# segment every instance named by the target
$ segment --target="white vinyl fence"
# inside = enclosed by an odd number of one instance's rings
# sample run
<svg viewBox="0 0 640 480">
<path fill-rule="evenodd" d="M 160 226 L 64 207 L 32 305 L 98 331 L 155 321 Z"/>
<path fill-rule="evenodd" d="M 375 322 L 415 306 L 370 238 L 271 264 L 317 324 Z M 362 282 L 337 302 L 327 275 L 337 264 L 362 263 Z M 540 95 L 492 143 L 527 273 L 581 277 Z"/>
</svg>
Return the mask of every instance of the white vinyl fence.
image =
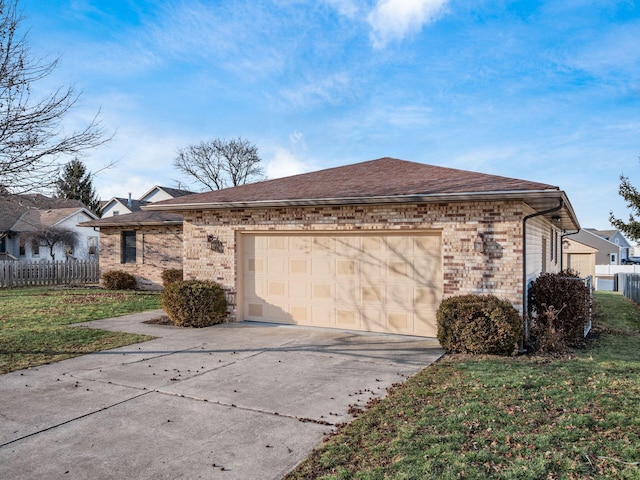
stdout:
<svg viewBox="0 0 640 480">
<path fill-rule="evenodd" d="M 0 288 L 35 286 L 60 285 L 89 284 L 98 283 L 100 279 L 99 261 L 95 260 L 80 261 L 32 262 L 10 261 L 0 261 Z"/>
</svg>

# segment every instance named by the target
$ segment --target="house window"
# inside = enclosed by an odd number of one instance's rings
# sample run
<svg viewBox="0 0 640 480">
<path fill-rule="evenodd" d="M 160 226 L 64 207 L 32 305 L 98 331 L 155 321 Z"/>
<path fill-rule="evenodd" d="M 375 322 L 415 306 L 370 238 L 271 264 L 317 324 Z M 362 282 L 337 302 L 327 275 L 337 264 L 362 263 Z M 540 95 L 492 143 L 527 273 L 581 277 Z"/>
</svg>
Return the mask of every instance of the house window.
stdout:
<svg viewBox="0 0 640 480">
<path fill-rule="evenodd" d="M 547 272 L 547 258 L 548 246 L 547 244 L 548 240 L 545 236 L 542 239 L 542 263 L 541 270 L 542 274 Z"/>
<path fill-rule="evenodd" d="M 70 244 L 65 244 L 64 247 L 65 255 L 69 257 L 72 257 L 74 252 L 73 246 L 69 245 Z"/>
<path fill-rule="evenodd" d="M 19 241 L 19 256 L 25 256 L 26 254 L 26 243 L 24 238 L 20 236 Z"/>
<path fill-rule="evenodd" d="M 122 231 L 121 247 L 121 263 L 136 263 L 136 231 Z"/>
<path fill-rule="evenodd" d="M 35 256 L 39 256 L 39 248 L 40 246 L 38 241 L 33 239 L 31 247 L 32 249 L 32 255 Z"/>
<path fill-rule="evenodd" d="M 119 215 L 119 211 L 118 210 L 114 210 L 112 214 L 114 216 L 115 216 Z"/>
<path fill-rule="evenodd" d="M 98 237 L 92 236 L 94 237 L 88 237 L 88 251 L 89 255 L 96 255 L 98 252 Z"/>
</svg>

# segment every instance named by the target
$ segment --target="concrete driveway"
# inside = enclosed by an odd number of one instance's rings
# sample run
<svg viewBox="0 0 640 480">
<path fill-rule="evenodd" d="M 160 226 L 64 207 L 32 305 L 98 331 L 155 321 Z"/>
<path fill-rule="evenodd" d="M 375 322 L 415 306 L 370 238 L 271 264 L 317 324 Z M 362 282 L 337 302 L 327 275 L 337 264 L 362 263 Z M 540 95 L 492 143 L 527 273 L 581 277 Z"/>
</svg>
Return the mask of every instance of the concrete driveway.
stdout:
<svg viewBox="0 0 640 480">
<path fill-rule="evenodd" d="M 155 335 L 155 340 L 0 376 L 0 478 L 99 479 L 109 478 L 164 479 L 279 479 L 304 459 L 337 424 L 351 421 L 350 405 L 364 406 L 370 398 L 385 396 L 387 388 L 424 368 L 444 354 L 436 339 L 253 323 L 226 324 L 204 329 L 190 329 L 141 323 L 162 313 L 158 311 L 92 322 L 90 327 Z"/>
</svg>

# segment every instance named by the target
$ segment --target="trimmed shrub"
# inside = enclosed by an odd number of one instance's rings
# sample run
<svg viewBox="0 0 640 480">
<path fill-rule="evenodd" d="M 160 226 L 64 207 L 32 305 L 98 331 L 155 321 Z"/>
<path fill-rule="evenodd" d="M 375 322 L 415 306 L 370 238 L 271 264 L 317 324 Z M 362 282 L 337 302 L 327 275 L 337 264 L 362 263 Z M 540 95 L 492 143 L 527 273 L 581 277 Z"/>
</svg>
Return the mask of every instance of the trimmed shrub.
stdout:
<svg viewBox="0 0 640 480">
<path fill-rule="evenodd" d="M 168 284 L 162 294 L 162 304 L 165 311 L 175 325 L 189 327 L 206 327 L 224 322 L 226 318 L 227 303 L 222 287 L 215 282 L 192 280 L 179 280 Z"/>
<path fill-rule="evenodd" d="M 546 273 L 539 276 L 531 285 L 529 292 L 529 303 L 533 316 L 531 333 L 534 347 L 540 347 L 548 341 L 542 337 L 549 331 L 555 331 L 566 345 L 574 345 L 583 341 L 585 324 L 588 320 L 591 309 L 591 297 L 589 288 L 571 269 L 555 274 Z M 548 312 L 552 306 L 554 314 L 549 316 Z"/>
<path fill-rule="evenodd" d="M 183 269 L 167 269 L 162 271 L 161 275 L 163 286 L 166 288 L 169 284 L 174 282 L 183 280 Z"/>
<path fill-rule="evenodd" d="M 105 289 L 110 290 L 133 290 L 137 289 L 137 283 L 136 279 L 132 274 L 122 271 L 107 271 L 102 276 L 102 284 Z"/>
<path fill-rule="evenodd" d="M 522 320 L 517 310 L 507 301 L 499 299 L 492 295 L 466 295 L 447 298 L 441 304 L 437 312 L 438 332 L 437 337 L 443 348 L 449 353 L 461 353 L 507 355 L 515 355 L 518 350 L 518 343 L 522 336 Z"/>
</svg>

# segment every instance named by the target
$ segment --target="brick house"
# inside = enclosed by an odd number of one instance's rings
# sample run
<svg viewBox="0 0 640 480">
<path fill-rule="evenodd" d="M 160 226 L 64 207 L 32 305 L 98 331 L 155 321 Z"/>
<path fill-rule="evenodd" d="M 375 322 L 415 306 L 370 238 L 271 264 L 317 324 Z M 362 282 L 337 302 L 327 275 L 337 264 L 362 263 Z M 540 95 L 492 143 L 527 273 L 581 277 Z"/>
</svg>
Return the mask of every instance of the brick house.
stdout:
<svg viewBox="0 0 640 480">
<path fill-rule="evenodd" d="M 99 259 L 101 273 L 116 270 L 128 272 L 135 276 L 141 289 L 162 289 L 162 270 L 182 268 L 183 247 L 182 242 L 182 215 L 178 213 L 143 211 L 137 211 L 129 214 L 111 216 L 83 223 L 82 226 L 99 228 L 100 255 Z"/>
<path fill-rule="evenodd" d="M 495 294 L 522 310 L 526 301 L 525 286 L 542 272 L 559 272 L 562 257 L 561 232 L 580 228 L 566 193 L 552 185 L 427 165 L 389 158 L 382 159 L 167 200 L 142 209 L 183 214 L 184 262 L 185 278 L 217 281 L 228 291 L 230 320 L 250 320 L 432 336 L 436 335 L 435 313 L 442 298 L 460 294 Z"/>
</svg>

